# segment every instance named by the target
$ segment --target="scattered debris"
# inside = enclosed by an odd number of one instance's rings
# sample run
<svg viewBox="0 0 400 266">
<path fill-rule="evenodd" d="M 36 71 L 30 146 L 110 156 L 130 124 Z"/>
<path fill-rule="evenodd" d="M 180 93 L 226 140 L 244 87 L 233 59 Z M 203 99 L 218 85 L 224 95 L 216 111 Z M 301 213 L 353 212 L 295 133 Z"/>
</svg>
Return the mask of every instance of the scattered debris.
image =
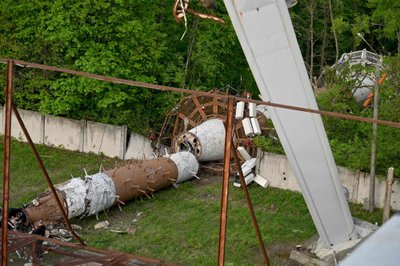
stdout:
<svg viewBox="0 0 400 266">
<path fill-rule="evenodd" d="M 128 232 L 126 231 L 118 230 L 110 229 L 109 231 L 114 233 L 121 234 L 125 234 Z"/>
<path fill-rule="evenodd" d="M 103 229 L 108 228 L 110 224 L 109 223 L 108 221 L 102 221 L 104 222 L 100 222 L 94 225 L 94 229 L 96 230 L 99 229 Z"/>
<path fill-rule="evenodd" d="M 130 226 L 127 230 L 127 233 L 133 235 L 136 233 L 137 229 L 137 228 L 131 226 L 131 228 Z"/>
<path fill-rule="evenodd" d="M 244 147 L 239 146 L 237 149 L 242 158 L 246 160 L 241 166 L 241 169 L 243 174 L 245 178 L 246 185 L 247 185 L 254 181 L 255 182 L 259 185 L 264 188 L 268 187 L 268 186 L 270 182 L 265 178 L 258 174 L 256 169 L 257 167 L 257 159 L 259 158 L 251 158 L 247 151 L 246 151 Z M 236 187 L 241 187 L 241 185 L 239 173 L 238 172 L 235 176 L 234 185 Z"/>
<path fill-rule="evenodd" d="M 187 20 L 186 17 L 186 13 L 190 13 L 201 18 L 213 20 L 222 24 L 226 22 L 222 19 L 216 16 L 210 14 L 206 14 L 198 12 L 190 8 L 189 7 L 189 1 L 191 0 L 175 0 L 175 2 L 173 8 L 173 14 L 175 18 L 175 20 L 179 23 L 183 17 L 185 21 L 185 24 Z M 209 1 L 201 0 L 203 6 L 207 8 L 213 9 L 215 7 L 215 3 L 214 5 L 207 4 L 204 2 L 211 2 Z"/>
</svg>

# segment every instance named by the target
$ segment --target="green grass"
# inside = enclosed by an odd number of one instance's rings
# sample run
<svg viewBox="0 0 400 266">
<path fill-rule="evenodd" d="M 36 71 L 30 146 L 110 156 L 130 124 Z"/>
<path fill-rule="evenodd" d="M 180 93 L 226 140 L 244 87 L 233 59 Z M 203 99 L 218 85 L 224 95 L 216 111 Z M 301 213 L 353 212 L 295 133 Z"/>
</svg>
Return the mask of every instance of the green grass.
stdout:
<svg viewBox="0 0 400 266">
<path fill-rule="evenodd" d="M 221 180 L 220 176 L 208 176 L 203 173 L 201 181 L 186 182 L 177 188 L 170 187 L 156 193 L 154 199 L 140 199 L 127 203 L 120 212 L 118 208 L 113 208 L 98 215 L 99 221 L 109 220 L 110 229 L 94 230 L 93 226 L 98 222 L 94 216 L 81 220 L 76 219 L 71 222 L 82 225 L 82 230 L 78 232 L 90 246 L 114 249 L 142 256 L 157 258 L 183 265 L 212 265 L 216 263 L 218 250 Z M 291 248 L 314 235 L 316 231 L 301 194 L 273 188 L 264 189 L 256 185 L 250 185 L 249 190 L 262 235 L 273 265 L 282 265 L 286 263 Z M 251 224 L 243 193 L 240 189 L 230 186 L 226 251 L 226 265 L 262 265 L 262 259 L 258 246 L 257 239 Z M 10 206 L 17 207 L 29 201 L 46 189 L 47 185 L 27 144 L 12 141 Z M 98 171 L 100 164 L 110 168 L 115 164 L 115 160 L 105 157 L 62 150 L 39 145 L 37 146 L 54 184 L 59 183 L 70 178 L 71 174 L 76 177 L 84 175 L 83 167 L 90 174 Z M 351 205 L 354 216 L 373 222 L 380 221 L 381 214 L 379 210 L 371 214 L 365 211 L 358 205 Z M 136 230 L 135 234 L 120 234 L 109 231 L 111 229 L 124 231 L 129 228 Z M 0 145 L 1 159 L 3 155 L 3 144 Z M 0 167 L 3 173 L 3 163 Z"/>
</svg>

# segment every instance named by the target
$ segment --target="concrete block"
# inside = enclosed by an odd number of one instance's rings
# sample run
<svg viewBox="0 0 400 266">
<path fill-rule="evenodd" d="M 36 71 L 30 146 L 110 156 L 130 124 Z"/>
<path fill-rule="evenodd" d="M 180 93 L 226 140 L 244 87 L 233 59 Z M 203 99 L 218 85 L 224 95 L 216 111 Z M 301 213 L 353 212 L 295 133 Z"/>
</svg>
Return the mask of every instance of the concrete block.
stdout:
<svg viewBox="0 0 400 266">
<path fill-rule="evenodd" d="M 295 191 L 301 192 L 295 176 L 294 176 L 286 156 L 277 154 L 267 153 L 260 153 L 257 157 L 260 161 L 260 166 L 257 170 L 260 175 L 270 180 L 270 186 Z M 344 187 L 346 187 L 349 193 L 349 200 L 354 203 L 365 204 L 365 199 L 368 199 L 369 195 L 369 174 L 361 171 L 347 169 L 339 166 L 338 169 L 340 177 Z M 375 206 L 381 208 L 383 205 L 386 183 L 384 177 L 380 177 L 375 179 Z M 400 182 L 396 180 L 393 185 L 392 189 L 391 206 L 392 210 L 400 210 Z"/>
<path fill-rule="evenodd" d="M 255 182 L 259 185 L 264 188 L 267 188 L 270 183 L 267 179 L 257 174 L 254 179 Z"/>
<path fill-rule="evenodd" d="M 54 116 L 49 115 L 45 115 L 44 136 L 44 142 L 46 145 L 53 146 L 61 147 L 70 150 L 79 150 L 80 143 L 81 126 L 81 122 L 75 120 Z"/>
<path fill-rule="evenodd" d="M 151 159 L 155 157 L 154 153 L 153 152 L 153 148 L 151 147 L 151 143 L 149 139 L 139 134 L 133 133 L 131 133 L 127 149 L 124 158 L 126 160 L 132 159 L 136 160 Z"/>
<path fill-rule="evenodd" d="M 245 181 L 246 185 L 250 184 L 254 179 L 254 177 L 255 177 L 253 173 L 251 173 L 246 176 L 245 177 Z M 238 175 L 234 182 L 234 186 L 237 187 L 241 187 L 240 178 Z"/>
<path fill-rule="evenodd" d="M 84 136 L 84 152 L 93 152 L 97 154 L 102 153 L 110 157 L 117 157 L 123 159 L 124 157 L 126 141 L 126 127 L 117 126 L 98 123 L 87 121 L 86 128 Z"/>
<path fill-rule="evenodd" d="M 237 150 L 245 161 L 250 160 L 251 158 L 249 154 L 244 147 L 240 146 L 237 149 Z"/>
<path fill-rule="evenodd" d="M 259 174 L 270 181 L 270 186 L 295 191 L 301 192 L 300 188 L 296 179 L 291 169 L 288 161 L 284 155 L 275 154 L 269 153 L 265 153 L 260 162 Z"/>
<path fill-rule="evenodd" d="M 246 161 L 242 164 L 242 167 L 247 167 L 251 169 L 255 167 L 256 165 L 257 158 L 256 160 L 256 158 L 252 158 Z"/>
<path fill-rule="evenodd" d="M 44 139 L 44 115 L 40 114 L 41 113 L 21 109 L 17 109 L 33 142 L 37 144 L 42 144 Z M 11 132 L 11 136 L 21 141 L 27 142 L 26 138 L 14 113 L 12 111 Z M 4 131 L 4 119 L 2 119 L 2 127 Z"/>
</svg>

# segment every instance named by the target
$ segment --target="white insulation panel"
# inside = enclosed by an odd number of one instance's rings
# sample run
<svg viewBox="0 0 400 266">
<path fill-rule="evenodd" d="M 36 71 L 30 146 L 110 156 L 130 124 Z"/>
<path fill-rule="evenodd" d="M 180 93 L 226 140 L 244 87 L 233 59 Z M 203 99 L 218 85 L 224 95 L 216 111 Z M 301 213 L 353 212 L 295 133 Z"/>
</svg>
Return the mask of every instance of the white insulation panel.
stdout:
<svg viewBox="0 0 400 266">
<path fill-rule="evenodd" d="M 114 182 L 112 180 L 109 176 L 103 173 L 98 173 L 87 177 L 83 180 L 79 178 L 74 178 L 57 186 L 57 189 L 64 193 L 68 208 L 68 218 L 81 217 L 89 216 L 95 214 L 112 206 L 116 198 Z"/>
<path fill-rule="evenodd" d="M 242 121 L 243 126 L 244 130 L 246 136 L 251 137 L 254 135 L 254 134 L 251 124 L 250 118 L 244 118 Z"/>
<path fill-rule="evenodd" d="M 258 136 L 259 135 L 261 135 L 261 131 L 259 123 L 256 117 L 252 117 L 251 119 L 250 117 L 252 127 L 253 129 L 254 134 Z"/>
<path fill-rule="evenodd" d="M 245 103 L 242 101 L 241 101 L 237 103 L 236 106 L 235 118 L 239 120 L 243 118 L 244 112 Z"/>
<path fill-rule="evenodd" d="M 240 146 L 237 149 L 240 154 L 245 161 L 246 159 L 246 161 L 251 159 L 251 158 L 249 154 L 244 147 Z"/>
<path fill-rule="evenodd" d="M 255 103 L 249 102 L 251 103 L 248 103 L 249 118 L 250 117 L 256 117 L 257 115 L 257 111 L 256 107 L 257 107 Z"/>
</svg>

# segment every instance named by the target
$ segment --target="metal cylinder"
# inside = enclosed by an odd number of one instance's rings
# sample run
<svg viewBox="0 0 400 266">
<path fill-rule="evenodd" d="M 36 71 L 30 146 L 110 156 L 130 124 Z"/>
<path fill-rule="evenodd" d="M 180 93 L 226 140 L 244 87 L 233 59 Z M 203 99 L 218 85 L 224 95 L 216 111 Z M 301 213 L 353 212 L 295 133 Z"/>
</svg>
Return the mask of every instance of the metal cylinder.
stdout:
<svg viewBox="0 0 400 266">
<path fill-rule="evenodd" d="M 138 197 L 151 195 L 154 192 L 170 185 L 176 181 L 178 176 L 178 169 L 175 163 L 171 159 L 162 157 L 151 160 L 148 160 L 129 164 L 123 167 L 118 167 L 112 170 L 106 171 L 104 173 L 111 177 L 114 182 L 117 198 L 115 203 L 128 201 Z"/>
<path fill-rule="evenodd" d="M 88 175 L 83 178 L 73 178 L 56 186 L 57 193 L 64 206 L 64 210 L 68 213 L 68 218 L 81 217 L 81 218 L 95 214 L 112 206 L 129 201 L 142 196 L 150 197 L 155 191 L 162 189 L 176 182 L 182 182 L 196 175 L 199 168 L 199 165 L 194 155 L 187 152 L 172 154 L 170 158 L 162 157 L 150 160 L 130 163 L 124 166 L 92 175 Z M 63 221 L 63 216 L 52 194 L 47 191 L 31 202 L 24 210 L 30 224 L 40 221 L 45 224 Z"/>
<path fill-rule="evenodd" d="M 199 164 L 196 158 L 192 153 L 188 152 L 179 152 L 181 153 L 176 153 L 171 155 L 169 158 L 176 164 L 178 171 L 178 177 L 176 181 L 176 183 L 180 183 L 186 181 L 190 179 L 195 175 L 197 174 L 199 168 Z"/>
<path fill-rule="evenodd" d="M 221 160 L 224 158 L 224 150 L 225 132 L 225 128 L 222 120 L 218 119 L 210 119 L 176 138 L 174 142 L 174 147 L 175 151 L 187 151 L 193 153 L 200 162 L 208 161 Z"/>
<path fill-rule="evenodd" d="M 87 176 L 83 179 L 79 178 L 74 178 L 56 186 L 58 190 L 63 192 L 68 208 L 68 218 L 89 216 L 97 213 L 110 207 L 114 204 L 116 197 L 116 193 L 114 183 L 110 177 L 103 173 L 98 173 L 93 175 Z"/>
<path fill-rule="evenodd" d="M 31 224 L 34 224 L 39 221 L 43 224 L 48 224 L 56 222 L 63 222 L 63 216 L 58 206 L 55 198 L 50 190 L 46 190 L 45 192 L 40 195 L 29 204 L 24 210 L 27 217 L 27 221 Z M 59 191 L 57 191 L 58 196 L 63 203 L 63 208 L 67 213 L 68 209 L 63 193 Z"/>
</svg>

